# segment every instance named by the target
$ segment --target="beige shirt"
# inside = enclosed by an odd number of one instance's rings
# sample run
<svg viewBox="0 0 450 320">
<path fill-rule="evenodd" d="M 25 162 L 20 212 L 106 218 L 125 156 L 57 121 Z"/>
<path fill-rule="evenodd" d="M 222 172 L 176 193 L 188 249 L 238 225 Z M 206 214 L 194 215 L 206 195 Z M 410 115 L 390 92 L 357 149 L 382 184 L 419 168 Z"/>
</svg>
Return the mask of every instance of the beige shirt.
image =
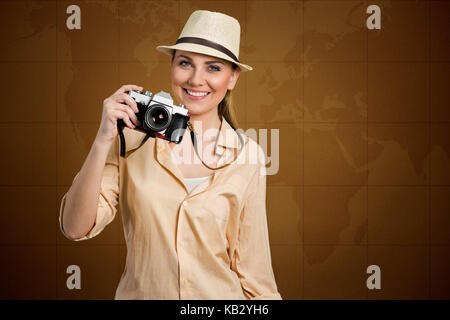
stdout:
<svg viewBox="0 0 450 320">
<path fill-rule="evenodd" d="M 102 180 L 97 214 L 94 226 L 85 237 L 76 240 L 85 240 L 96 236 L 114 219 L 119 203 L 127 249 L 126 265 L 115 295 L 115 299 L 280 299 L 272 268 L 265 205 L 266 180 L 262 149 L 252 140 L 243 134 L 245 148 L 231 165 L 215 171 L 211 180 L 203 182 L 189 195 L 180 171 L 175 162 L 167 141 L 160 139 L 149 139 L 142 147 L 137 148 L 146 134 L 125 128 L 124 132 L 128 158 L 119 158 L 119 137 L 113 144 L 107 158 Z M 240 147 L 239 139 L 229 124 L 224 120 L 215 151 L 221 156 L 218 165 L 230 162 Z M 59 222 L 63 233 L 61 218 L 65 203 L 65 194 L 61 203 Z"/>
</svg>

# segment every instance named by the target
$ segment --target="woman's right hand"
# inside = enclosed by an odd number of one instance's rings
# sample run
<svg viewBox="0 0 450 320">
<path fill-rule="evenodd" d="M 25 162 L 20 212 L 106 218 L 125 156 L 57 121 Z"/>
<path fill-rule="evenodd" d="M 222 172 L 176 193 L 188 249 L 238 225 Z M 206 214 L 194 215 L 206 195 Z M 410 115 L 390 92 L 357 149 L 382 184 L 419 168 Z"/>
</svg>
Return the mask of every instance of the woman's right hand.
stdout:
<svg viewBox="0 0 450 320">
<path fill-rule="evenodd" d="M 133 129 L 140 123 L 135 114 L 139 111 L 135 100 L 126 93 L 130 90 L 136 90 L 141 91 L 143 87 L 132 85 L 124 85 L 109 97 L 103 101 L 103 107 L 101 123 L 95 141 L 101 144 L 112 144 L 118 133 L 117 126 L 117 120 L 122 119 L 128 128 Z"/>
</svg>

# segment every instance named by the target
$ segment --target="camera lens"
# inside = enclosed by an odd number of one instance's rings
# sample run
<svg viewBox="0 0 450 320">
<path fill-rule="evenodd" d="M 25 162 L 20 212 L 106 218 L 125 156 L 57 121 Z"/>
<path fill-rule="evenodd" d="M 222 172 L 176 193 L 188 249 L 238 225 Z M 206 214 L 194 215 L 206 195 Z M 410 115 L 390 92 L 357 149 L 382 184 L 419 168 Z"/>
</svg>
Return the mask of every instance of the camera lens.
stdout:
<svg viewBox="0 0 450 320">
<path fill-rule="evenodd" d="M 145 122 L 150 129 L 154 131 L 161 131 L 167 128 L 170 123 L 170 120 L 171 116 L 167 109 L 164 106 L 160 105 L 154 105 L 150 107 L 146 110 L 145 117 Z"/>
</svg>

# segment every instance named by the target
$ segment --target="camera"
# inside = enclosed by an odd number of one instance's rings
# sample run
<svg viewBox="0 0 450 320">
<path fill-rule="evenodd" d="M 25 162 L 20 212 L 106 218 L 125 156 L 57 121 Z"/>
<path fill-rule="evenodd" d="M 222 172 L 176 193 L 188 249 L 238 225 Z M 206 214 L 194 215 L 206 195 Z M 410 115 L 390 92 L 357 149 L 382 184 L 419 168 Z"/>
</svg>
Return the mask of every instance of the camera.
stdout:
<svg viewBox="0 0 450 320">
<path fill-rule="evenodd" d="M 149 137 L 155 137 L 167 140 L 171 142 L 180 143 L 182 139 L 187 126 L 188 121 L 190 117 L 189 113 L 185 106 L 180 104 L 179 106 L 173 105 L 173 100 L 168 92 L 161 91 L 154 95 L 148 91 L 137 91 L 131 90 L 127 93 L 136 101 L 139 112 L 135 114 L 142 125 L 137 126 L 133 129 L 146 133 Z M 117 124 L 123 128 L 125 124 L 121 118 Z"/>
</svg>

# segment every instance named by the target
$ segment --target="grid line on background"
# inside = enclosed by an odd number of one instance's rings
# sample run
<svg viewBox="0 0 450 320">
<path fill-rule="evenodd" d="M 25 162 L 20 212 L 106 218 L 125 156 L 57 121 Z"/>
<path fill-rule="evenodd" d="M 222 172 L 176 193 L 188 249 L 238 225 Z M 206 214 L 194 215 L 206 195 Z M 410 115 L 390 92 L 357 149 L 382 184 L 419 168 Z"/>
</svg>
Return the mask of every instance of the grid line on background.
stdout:
<svg viewBox="0 0 450 320">
<path fill-rule="evenodd" d="M 302 120 L 302 123 L 307 124 L 315 125 L 316 124 L 325 124 L 334 125 L 341 124 L 348 125 L 346 124 L 364 125 L 368 123 L 370 125 L 395 125 L 428 124 L 436 124 L 449 125 L 450 121 L 414 121 L 416 120 L 408 121 L 370 121 L 368 122 L 363 120 L 361 121 L 308 121 Z M 55 121 L 43 121 L 39 120 L 35 121 L 16 121 L 0 121 L 0 125 L 17 124 L 28 124 L 32 125 L 51 124 L 55 124 Z M 271 122 L 263 121 L 251 121 L 252 124 L 262 124 L 270 126 L 271 125 L 295 125 L 296 122 L 284 120 L 284 121 Z M 99 125 L 99 121 L 83 121 L 85 120 L 77 121 L 66 121 L 62 120 L 57 122 L 60 124 L 92 124 Z"/>
<path fill-rule="evenodd" d="M 302 270 L 301 287 L 302 293 L 301 295 L 302 299 L 305 299 L 304 289 L 305 269 L 304 265 L 305 257 L 305 251 L 304 247 L 305 239 L 305 225 L 304 221 L 305 213 L 305 187 L 304 189 L 305 181 L 305 172 L 304 167 L 305 159 L 304 155 L 305 127 L 305 90 L 304 90 L 306 78 L 305 73 L 305 65 L 304 58 L 305 46 L 304 35 L 305 31 L 304 20 L 305 4 L 304 0 L 302 2 L 302 28 L 301 33 L 302 39 L 302 43 L 301 50 L 304 52 L 299 54 L 302 59 L 302 132 L 302 148 L 301 152 L 302 156 L 302 167 L 301 171 L 302 175 L 302 197 L 301 201 L 302 205 L 301 209 L 302 221 Z"/>
<path fill-rule="evenodd" d="M 366 27 L 365 31 L 366 33 L 366 120 L 366 159 L 367 163 L 366 178 L 366 222 L 366 240 L 367 238 L 366 245 L 366 269 L 369 265 L 369 187 L 368 189 L 369 181 L 369 170 L 368 166 L 369 160 L 369 103 L 369 31 Z M 369 290 L 366 285 L 366 299 L 369 300 Z M 365 6 L 367 7 L 369 1 L 365 0 Z"/>
<path fill-rule="evenodd" d="M 254 63 L 299 63 L 316 64 L 337 63 L 341 64 L 350 63 L 359 63 L 363 64 L 367 62 L 366 60 L 310 60 L 306 61 L 302 60 L 262 60 L 252 59 L 251 62 Z M 158 63 L 162 61 L 160 60 L 91 60 L 75 60 L 77 59 L 67 60 L 62 59 L 57 62 L 62 64 L 67 63 L 75 63 L 79 64 L 86 63 L 122 63 L 133 64 Z M 450 59 L 448 60 L 369 60 L 370 63 L 396 63 L 400 64 L 421 63 L 427 64 L 430 63 L 449 63 Z M 22 60 L 0 60 L 0 64 L 5 63 L 55 63 L 55 60 L 30 60 L 24 59 Z"/>
<path fill-rule="evenodd" d="M 55 54 L 56 64 L 55 69 L 56 75 L 55 80 L 56 78 L 55 89 L 55 104 L 56 108 L 55 117 L 56 115 L 55 122 L 55 128 L 56 141 L 55 146 L 56 150 L 55 155 L 56 159 L 55 166 L 56 173 L 55 174 L 56 180 L 55 193 L 57 197 L 57 204 L 58 202 L 58 157 L 58 114 L 59 116 L 58 109 L 58 3 L 55 3 L 55 30 L 56 28 L 55 35 L 55 39 L 56 43 L 55 50 Z M 55 255 L 56 259 L 55 288 L 55 294 L 57 300 L 59 298 L 58 285 L 59 262 L 58 261 L 58 226 L 56 221 L 55 224 L 56 229 L 55 236 Z M 58 211 L 56 211 L 56 217 L 58 220 Z"/>
<path fill-rule="evenodd" d="M 431 298 L 432 296 L 431 263 L 431 226 L 432 220 L 431 203 L 431 151 L 432 147 L 431 134 L 431 74 L 431 4 L 432 3 L 428 2 L 428 41 L 428 56 L 429 60 L 428 67 L 428 85 L 427 89 L 428 97 L 428 142 L 429 146 L 428 153 L 430 157 L 428 160 L 428 212 L 429 216 L 428 223 L 428 280 L 428 297 Z"/>
<path fill-rule="evenodd" d="M 247 124 L 248 120 L 248 114 L 247 110 L 248 102 L 248 80 L 244 81 L 245 89 L 245 113 L 244 120 L 245 118 L 245 124 Z M 248 28 L 248 12 L 247 1 L 245 1 L 244 12 L 245 21 L 246 31 Z M 244 35 L 244 43 L 247 44 L 247 32 L 245 32 Z"/>
<path fill-rule="evenodd" d="M 118 26 L 118 41 L 119 45 L 117 47 L 118 52 L 117 59 L 118 59 L 117 64 L 117 77 L 118 77 L 117 81 L 120 86 L 121 73 L 120 62 L 120 45 L 121 41 L 120 34 L 120 25 L 121 23 L 120 18 L 121 0 L 118 0 L 117 12 Z M 117 261 L 118 271 L 120 275 L 122 272 L 121 268 L 121 264 L 120 245 L 117 245 Z M 120 239 L 118 238 L 121 234 L 119 233 L 117 236 L 117 242 L 120 243 Z M 120 211 L 120 204 L 118 210 L 119 211 L 115 214 L 120 213 Z M 117 218 L 121 218 L 120 215 L 119 217 L 115 217 Z"/>
<path fill-rule="evenodd" d="M 427 186 L 436 187 L 450 187 L 450 184 L 431 184 L 426 183 L 422 184 L 370 184 L 369 187 L 390 187 L 395 188 L 408 187 L 412 188 L 417 187 L 429 187 Z M 296 184 L 292 184 L 288 185 L 284 184 L 273 184 L 268 187 L 284 187 L 288 186 L 299 187 L 303 186 L 308 187 L 361 187 L 361 185 L 355 184 Z M 56 186 L 61 187 L 66 187 L 68 188 L 72 185 L 62 184 L 0 184 L 0 187 L 31 187 L 29 188 L 38 187 L 52 187 Z"/>
<path fill-rule="evenodd" d="M 388 243 L 390 242 L 383 243 L 379 242 L 375 243 L 360 243 L 344 241 L 338 242 L 272 242 L 271 240 L 271 245 L 280 246 L 300 246 L 304 245 L 309 246 L 358 246 L 362 247 L 369 246 L 375 247 L 376 246 L 409 247 L 450 247 L 449 243 L 436 243 L 428 244 L 428 242 L 424 243 Z M 93 243 L 86 242 L 83 244 L 78 244 L 74 242 L 58 243 L 57 246 L 60 247 L 80 247 L 101 246 L 109 247 L 118 246 L 126 246 L 125 244 L 113 243 L 105 243 L 91 242 Z M 0 248 L 3 247 L 53 247 L 56 246 L 52 243 L 43 243 L 39 244 L 27 243 L 15 243 L 13 244 L 8 243 L 4 244 L 0 244 Z M 88 241 L 98 241 L 95 238 Z"/>
<path fill-rule="evenodd" d="M 436 124 L 449 125 L 450 121 L 416 121 L 376 121 L 368 122 L 370 125 L 400 125 L 423 124 Z M 346 125 L 348 124 L 363 125 L 367 124 L 367 121 L 361 120 L 363 121 L 307 121 L 303 120 L 302 123 L 307 124 L 315 125 L 316 124 L 326 124 L 333 125 L 342 124 Z M 0 125 L 17 124 L 38 124 L 36 125 L 45 124 L 55 124 L 55 121 L 44 121 L 39 120 L 35 121 L 0 121 Z M 284 120 L 286 121 L 269 122 L 265 121 L 251 121 L 251 124 L 279 125 L 295 125 L 297 122 L 290 121 Z M 66 121 L 62 120 L 57 122 L 60 124 L 93 124 L 98 125 L 100 121 L 83 121 L 85 120 L 77 121 Z"/>
<path fill-rule="evenodd" d="M 401 2 L 415 2 L 420 1 L 427 2 L 436 2 L 440 1 L 442 2 L 444 0 L 396 0 L 394 1 Z M 309 1 L 307 0 L 263 0 L 266 1 L 289 2 L 294 2 Z M 332 1 L 339 2 L 347 2 L 352 0 L 315 0 L 313 1 L 318 2 L 328 2 Z M 244 0 L 215 0 L 220 2 L 222 1 L 225 2 L 241 2 Z M 37 0 L 40 2 L 56 2 L 59 0 Z M 21 1 L 23 2 L 27 2 L 30 0 L 13 0 L 19 2 Z M 102 0 L 106 2 L 109 1 L 118 1 L 116 0 Z M 144 0 L 136 0 L 139 1 L 146 1 Z M 186 0 L 182 0 L 180 1 L 184 1 Z M 353 0 L 353 1 L 357 1 L 355 0 Z"/>
</svg>

